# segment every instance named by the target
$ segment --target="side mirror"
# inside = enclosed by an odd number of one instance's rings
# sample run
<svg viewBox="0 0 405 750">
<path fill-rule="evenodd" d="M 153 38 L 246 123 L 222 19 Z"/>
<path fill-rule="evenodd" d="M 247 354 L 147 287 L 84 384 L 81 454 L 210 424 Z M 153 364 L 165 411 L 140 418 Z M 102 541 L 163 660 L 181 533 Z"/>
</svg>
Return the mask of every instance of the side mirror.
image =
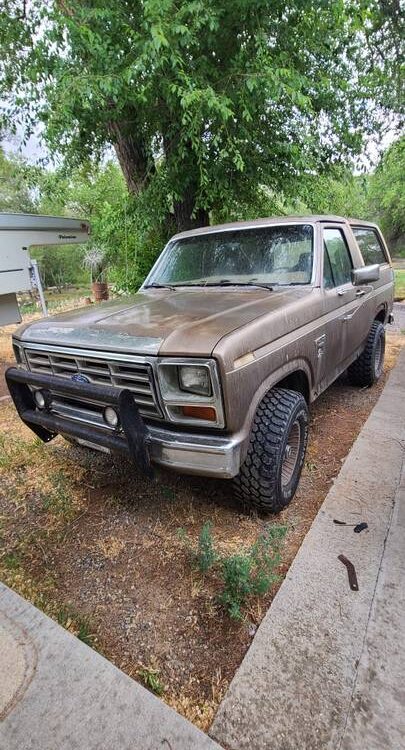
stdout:
<svg viewBox="0 0 405 750">
<path fill-rule="evenodd" d="M 352 284 L 355 286 L 359 286 L 364 284 L 368 284 L 379 280 L 380 276 L 380 269 L 379 264 L 374 264 L 365 266 L 356 269 L 352 269 L 351 274 Z"/>
</svg>

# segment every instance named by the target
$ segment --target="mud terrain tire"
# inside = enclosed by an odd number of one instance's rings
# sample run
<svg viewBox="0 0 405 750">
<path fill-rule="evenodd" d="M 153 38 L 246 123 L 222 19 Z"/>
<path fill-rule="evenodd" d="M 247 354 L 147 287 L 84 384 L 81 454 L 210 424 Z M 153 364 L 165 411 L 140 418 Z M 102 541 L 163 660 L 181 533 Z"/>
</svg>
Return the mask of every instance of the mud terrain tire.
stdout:
<svg viewBox="0 0 405 750">
<path fill-rule="evenodd" d="M 297 488 L 305 455 L 308 435 L 308 411 L 306 401 L 300 393 L 285 388 L 274 388 L 264 397 L 257 410 L 253 423 L 247 455 L 238 475 L 234 479 L 234 486 L 237 497 L 246 505 L 268 513 L 277 513 L 289 504 Z"/>
<path fill-rule="evenodd" d="M 364 350 L 360 356 L 352 363 L 348 369 L 348 374 L 349 380 L 352 385 L 363 387 L 370 387 L 379 379 L 383 371 L 385 348 L 385 330 L 383 324 L 376 320 L 371 327 Z"/>
</svg>

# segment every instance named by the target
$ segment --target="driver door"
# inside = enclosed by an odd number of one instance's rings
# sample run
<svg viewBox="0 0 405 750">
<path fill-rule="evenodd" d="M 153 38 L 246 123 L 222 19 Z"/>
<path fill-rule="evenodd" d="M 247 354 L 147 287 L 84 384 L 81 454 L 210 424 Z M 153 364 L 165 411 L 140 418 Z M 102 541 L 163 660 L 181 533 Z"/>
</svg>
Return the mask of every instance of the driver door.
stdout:
<svg viewBox="0 0 405 750">
<path fill-rule="evenodd" d="M 353 262 L 348 243 L 342 226 L 325 225 L 323 229 L 323 300 L 324 314 L 326 315 L 324 369 L 323 378 L 325 386 L 332 382 L 347 366 L 353 353 L 363 342 L 367 332 L 363 331 L 362 318 L 360 311 L 363 301 L 357 290 L 352 284 L 351 277 Z"/>
</svg>

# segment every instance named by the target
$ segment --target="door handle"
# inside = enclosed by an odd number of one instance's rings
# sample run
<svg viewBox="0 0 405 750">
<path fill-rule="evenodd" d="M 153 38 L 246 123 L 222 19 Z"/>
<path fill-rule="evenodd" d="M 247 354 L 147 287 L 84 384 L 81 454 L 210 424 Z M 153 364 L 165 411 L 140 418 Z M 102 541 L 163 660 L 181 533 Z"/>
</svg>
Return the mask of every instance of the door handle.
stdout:
<svg viewBox="0 0 405 750">
<path fill-rule="evenodd" d="M 356 297 L 360 297 L 366 294 L 365 290 L 359 289 L 358 289 L 355 294 Z"/>
<path fill-rule="evenodd" d="M 345 294 L 347 290 L 343 289 L 338 289 L 337 291 L 337 295 L 339 296 L 343 296 Z"/>
</svg>

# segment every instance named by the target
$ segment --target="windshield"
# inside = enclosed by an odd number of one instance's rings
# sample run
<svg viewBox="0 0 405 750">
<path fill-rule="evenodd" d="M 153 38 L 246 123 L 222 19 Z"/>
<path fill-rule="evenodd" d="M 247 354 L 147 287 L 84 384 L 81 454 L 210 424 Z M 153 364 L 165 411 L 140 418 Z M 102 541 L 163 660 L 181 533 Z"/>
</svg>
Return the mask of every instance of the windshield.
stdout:
<svg viewBox="0 0 405 750">
<path fill-rule="evenodd" d="M 272 286 L 309 284 L 311 280 L 313 260 L 313 230 L 311 225 L 282 225 L 257 228 L 228 230 L 178 239 L 170 243 L 161 257 L 155 270 L 148 280 L 146 286 L 189 286 L 194 285 L 198 286 L 235 284 L 264 285 Z"/>
</svg>

